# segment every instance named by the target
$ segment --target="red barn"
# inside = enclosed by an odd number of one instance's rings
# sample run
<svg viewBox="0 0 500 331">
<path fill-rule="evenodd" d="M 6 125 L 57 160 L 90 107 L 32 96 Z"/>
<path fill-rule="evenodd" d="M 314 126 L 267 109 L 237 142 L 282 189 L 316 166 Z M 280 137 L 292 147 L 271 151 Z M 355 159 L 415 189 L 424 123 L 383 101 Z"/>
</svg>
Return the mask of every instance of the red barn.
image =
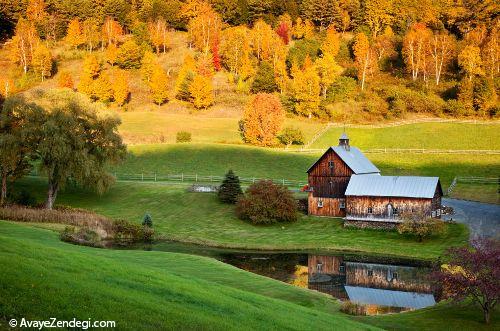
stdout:
<svg viewBox="0 0 500 331">
<path fill-rule="evenodd" d="M 350 146 L 349 139 L 345 133 L 339 138 L 339 145 L 331 147 L 307 170 L 309 191 L 308 204 L 308 211 L 310 215 L 335 217 L 344 217 L 348 224 L 364 226 L 393 225 L 402 221 L 399 217 L 402 212 L 422 212 L 430 216 L 439 218 L 441 214 L 441 205 L 442 189 L 438 177 L 394 176 L 381 176 L 379 169 L 368 160 L 360 150 L 355 147 Z"/>
</svg>

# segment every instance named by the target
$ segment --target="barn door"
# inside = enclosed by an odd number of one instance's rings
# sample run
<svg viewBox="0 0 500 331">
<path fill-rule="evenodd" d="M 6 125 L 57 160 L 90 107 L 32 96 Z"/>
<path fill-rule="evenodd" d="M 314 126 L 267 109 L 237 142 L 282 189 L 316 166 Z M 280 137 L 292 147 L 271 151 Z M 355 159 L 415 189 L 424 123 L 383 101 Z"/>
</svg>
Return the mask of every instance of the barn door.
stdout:
<svg viewBox="0 0 500 331">
<path fill-rule="evenodd" d="M 388 204 L 387 207 L 387 212 L 388 218 L 393 218 L 393 208 L 392 204 Z"/>
</svg>

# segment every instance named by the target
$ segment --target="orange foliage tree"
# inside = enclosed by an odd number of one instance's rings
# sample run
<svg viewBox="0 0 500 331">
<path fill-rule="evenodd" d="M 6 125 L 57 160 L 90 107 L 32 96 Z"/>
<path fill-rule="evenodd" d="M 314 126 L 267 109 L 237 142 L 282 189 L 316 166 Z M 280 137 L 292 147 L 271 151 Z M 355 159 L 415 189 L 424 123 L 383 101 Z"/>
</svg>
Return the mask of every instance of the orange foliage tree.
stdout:
<svg viewBox="0 0 500 331">
<path fill-rule="evenodd" d="M 52 64 L 53 64 L 51 52 L 49 50 L 43 43 L 39 43 L 34 50 L 32 64 L 34 71 L 36 74 L 40 75 L 42 82 L 46 77 L 50 77 L 52 73 Z"/>
<path fill-rule="evenodd" d="M 34 51 L 39 41 L 39 37 L 37 32 L 33 23 L 22 18 L 20 18 L 17 23 L 14 36 L 10 45 L 10 58 L 16 63 L 22 66 L 25 74 L 27 72 L 32 62 Z"/>
<path fill-rule="evenodd" d="M 189 91 L 191 96 L 193 105 L 198 109 L 206 108 L 213 104 L 214 99 L 213 96 L 213 91 L 212 82 L 211 78 L 206 76 L 200 75 L 196 75 L 193 79 L 192 83 L 189 87 Z"/>
<path fill-rule="evenodd" d="M 101 41 L 102 50 L 106 44 L 107 45 L 112 44 L 116 44 L 123 33 L 123 30 L 120 24 L 112 18 L 111 17 L 107 17 L 102 28 L 101 35 L 102 38 Z"/>
<path fill-rule="evenodd" d="M 107 62 L 113 66 L 116 64 L 117 59 L 119 51 L 119 50 L 115 44 L 109 44 L 106 50 L 105 57 Z"/>
<path fill-rule="evenodd" d="M 74 83 L 71 74 L 67 71 L 61 71 L 58 78 L 58 87 L 63 88 L 68 88 L 73 89 L 74 87 Z"/>
<path fill-rule="evenodd" d="M 116 70 L 113 74 L 113 81 L 114 101 L 120 106 L 124 105 L 127 101 L 130 93 L 129 86 L 129 79 L 128 72 L 124 70 Z"/>
<path fill-rule="evenodd" d="M 220 35 L 222 22 L 219 15 L 208 5 L 202 6 L 194 13 L 195 17 L 191 18 L 188 24 L 188 29 L 190 40 L 197 49 L 206 53 L 213 49 L 214 45 L 218 45 L 220 40 Z"/>
<path fill-rule="evenodd" d="M 364 33 L 359 33 L 356 35 L 354 47 L 355 62 L 357 69 L 358 80 L 361 82 L 361 89 L 364 90 L 365 84 L 366 79 L 371 66 L 372 66 L 372 52 L 371 47 L 369 41 L 367 37 Z"/>
<path fill-rule="evenodd" d="M 276 144 L 276 138 L 278 133 L 281 129 L 285 118 L 285 113 L 281 104 L 280 100 L 276 95 L 263 93 L 260 93 L 253 96 L 253 97 L 246 106 L 242 119 L 240 122 L 240 131 L 245 142 L 248 143 L 261 146 L 271 146 Z"/>
<path fill-rule="evenodd" d="M 66 35 L 65 40 L 68 45 L 75 48 L 76 49 L 85 42 L 85 39 L 82 31 L 82 27 L 80 23 L 79 19 L 75 18 L 76 19 L 71 20 L 68 26 Z"/>
<path fill-rule="evenodd" d="M 166 73 L 161 66 L 157 65 L 154 70 L 150 82 L 150 88 L 153 101 L 159 106 L 167 101 L 168 101 L 169 92 L 168 89 L 168 77 Z"/>
<path fill-rule="evenodd" d="M 154 22 L 148 22 L 148 30 L 150 39 L 156 50 L 156 53 L 159 54 L 161 47 L 164 54 L 166 52 L 167 44 L 167 33 L 168 31 L 166 22 L 163 18 L 159 18 Z"/>
<path fill-rule="evenodd" d="M 413 25 L 404 36 L 403 43 L 403 49 L 402 51 L 407 70 L 411 73 L 413 81 L 417 79 L 420 73 L 427 71 L 428 57 L 428 47 L 432 32 L 423 24 L 418 23 Z"/>
</svg>

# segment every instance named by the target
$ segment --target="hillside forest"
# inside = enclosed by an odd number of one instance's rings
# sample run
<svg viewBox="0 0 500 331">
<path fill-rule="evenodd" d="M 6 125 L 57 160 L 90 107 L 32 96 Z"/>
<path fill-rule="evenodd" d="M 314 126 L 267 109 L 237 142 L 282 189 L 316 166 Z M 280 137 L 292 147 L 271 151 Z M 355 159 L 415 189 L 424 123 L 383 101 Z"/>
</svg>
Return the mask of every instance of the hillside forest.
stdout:
<svg viewBox="0 0 500 331">
<path fill-rule="evenodd" d="M 279 132 L 286 145 L 304 138 L 293 127 L 283 131 L 283 119 L 290 116 L 340 122 L 372 122 L 417 116 L 490 119 L 499 117 L 498 93 L 500 85 L 499 3 L 493 0 L 337 0 L 294 0 L 290 1 L 252 0 L 130 0 L 0 0 L 0 37 L 2 41 L 0 52 L 0 94 L 2 98 L 37 87 L 69 88 L 84 94 L 102 106 L 126 112 L 145 108 L 167 110 L 170 104 L 180 105 L 193 113 L 206 112 L 213 107 L 238 108 L 241 114 L 239 129 L 245 142 L 266 146 L 273 145 Z"/>
</svg>

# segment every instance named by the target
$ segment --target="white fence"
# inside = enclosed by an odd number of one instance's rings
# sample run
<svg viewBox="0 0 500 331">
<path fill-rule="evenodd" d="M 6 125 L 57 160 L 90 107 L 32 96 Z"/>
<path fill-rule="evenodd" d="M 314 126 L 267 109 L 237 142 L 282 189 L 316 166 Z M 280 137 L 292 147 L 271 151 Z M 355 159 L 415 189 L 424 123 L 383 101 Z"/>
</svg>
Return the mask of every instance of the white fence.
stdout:
<svg viewBox="0 0 500 331">
<path fill-rule="evenodd" d="M 448 186 L 447 194 L 450 195 L 458 183 L 475 184 L 495 184 L 499 186 L 500 189 L 500 177 L 466 177 L 458 176 L 453 179 L 453 180 L 449 187 Z"/>
<path fill-rule="evenodd" d="M 485 155 L 500 155 L 500 150 L 456 150 L 434 149 L 429 149 L 417 148 L 413 149 L 395 148 L 374 148 L 372 149 L 368 149 L 362 150 L 363 153 L 370 154 L 462 154 Z M 284 151 L 310 154 L 314 154 L 324 152 L 326 148 L 322 149 L 289 149 Z"/>
<path fill-rule="evenodd" d="M 182 174 L 168 174 L 146 173 L 127 174 L 125 173 L 113 173 L 117 181 L 130 181 L 153 182 L 179 182 L 194 183 L 198 182 L 205 183 L 221 183 L 225 177 L 222 176 L 210 175 L 188 174 L 180 173 Z M 257 178 L 256 177 L 239 177 L 241 184 L 251 184 L 259 181 L 260 180 L 271 180 L 276 183 L 292 187 L 300 187 L 307 184 L 306 180 L 302 181 L 283 179 Z"/>
</svg>

